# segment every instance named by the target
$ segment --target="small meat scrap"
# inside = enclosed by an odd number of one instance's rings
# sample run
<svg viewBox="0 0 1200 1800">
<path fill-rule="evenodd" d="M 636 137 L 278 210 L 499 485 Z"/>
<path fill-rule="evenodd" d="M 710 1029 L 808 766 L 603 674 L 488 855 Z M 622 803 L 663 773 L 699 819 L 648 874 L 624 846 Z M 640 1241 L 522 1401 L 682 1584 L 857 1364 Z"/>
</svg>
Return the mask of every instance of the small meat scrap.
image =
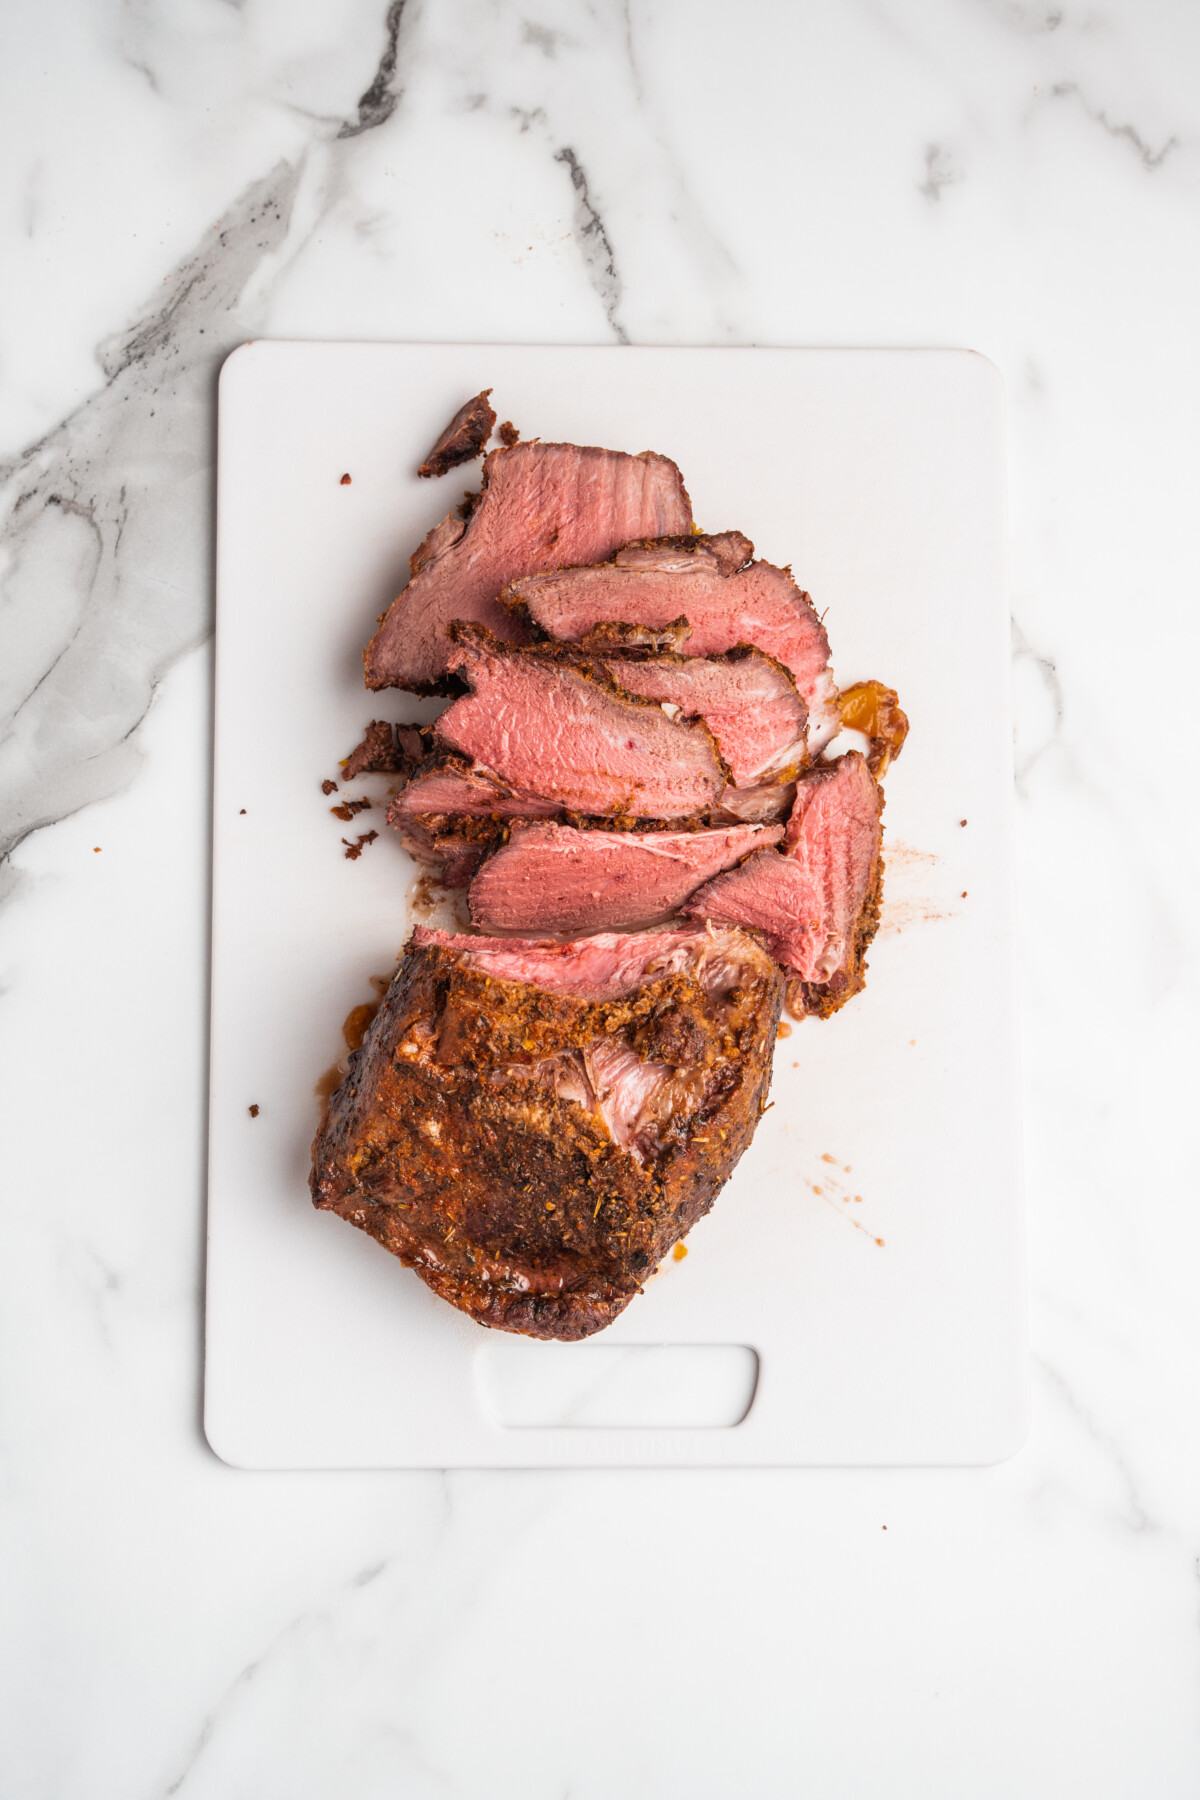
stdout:
<svg viewBox="0 0 1200 1800">
<path fill-rule="evenodd" d="M 321 784 L 322 793 L 327 796 L 338 791 L 338 784 L 334 781 L 330 779 L 324 779 Z"/>
<path fill-rule="evenodd" d="M 865 680 L 843 690 L 839 696 L 838 707 L 842 727 L 859 731 L 869 739 L 868 767 L 876 778 L 881 777 L 903 748 L 909 729 L 909 720 L 899 706 L 897 692 L 876 680 Z"/>
<path fill-rule="evenodd" d="M 259 1116 L 260 1108 L 257 1103 L 251 1103 L 248 1108 L 249 1116 L 255 1118 Z"/>
<path fill-rule="evenodd" d="M 423 748 L 420 732 L 415 726 L 395 725 L 385 720 L 375 720 L 370 722 L 360 743 L 352 751 L 344 766 L 344 779 L 349 781 L 368 773 L 407 773 L 421 757 Z"/>
<path fill-rule="evenodd" d="M 359 812 L 370 809 L 371 803 L 366 797 L 345 802 L 330 808 L 330 812 L 342 822 L 350 822 Z"/>
<path fill-rule="evenodd" d="M 496 422 L 496 414 L 489 401 L 490 387 L 470 399 L 461 407 L 441 434 L 417 472 L 423 478 L 440 477 L 454 467 L 479 456 Z"/>
<path fill-rule="evenodd" d="M 345 838 L 341 840 L 345 848 L 345 856 L 347 860 L 357 860 L 361 855 L 365 846 L 376 840 L 379 834 L 374 829 L 367 833 L 359 836 L 354 844 Z"/>
<path fill-rule="evenodd" d="M 498 434 L 504 447 L 510 448 L 520 441 L 520 434 L 511 421 L 503 421 L 499 427 Z"/>
</svg>

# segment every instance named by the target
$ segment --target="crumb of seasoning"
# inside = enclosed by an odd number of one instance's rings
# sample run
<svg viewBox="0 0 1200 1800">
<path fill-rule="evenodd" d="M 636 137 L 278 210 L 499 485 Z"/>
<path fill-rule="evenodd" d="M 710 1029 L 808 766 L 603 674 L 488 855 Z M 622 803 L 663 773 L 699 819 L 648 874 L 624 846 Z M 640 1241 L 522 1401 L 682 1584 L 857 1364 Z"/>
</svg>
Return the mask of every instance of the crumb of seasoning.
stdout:
<svg viewBox="0 0 1200 1800">
<path fill-rule="evenodd" d="M 245 816 L 247 812 L 247 809 L 243 808 L 239 811 L 239 816 Z"/>
<path fill-rule="evenodd" d="M 828 1153 L 822 1153 L 821 1160 L 829 1164 L 836 1164 L 836 1158 L 832 1155 Z"/>
<path fill-rule="evenodd" d="M 877 1237 L 873 1240 L 878 1247 L 885 1247 L 885 1241 L 880 1237 Z"/>
<path fill-rule="evenodd" d="M 350 485 L 352 480 L 350 473 L 343 473 L 340 479 L 340 485 Z"/>
<path fill-rule="evenodd" d="M 966 890 L 963 890 L 961 896 L 964 899 L 968 897 L 968 894 Z"/>
<path fill-rule="evenodd" d="M 794 1061 L 792 1066 L 795 1069 L 799 1067 L 798 1061 Z"/>
<path fill-rule="evenodd" d="M 334 780 L 326 779 L 321 782 L 321 791 L 325 796 L 338 791 L 338 785 Z"/>
<path fill-rule="evenodd" d="M 915 1039 L 910 1040 L 910 1047 L 914 1047 L 916 1043 Z"/>
<path fill-rule="evenodd" d="M 98 846 L 95 846 L 93 852 L 94 853 L 101 853 L 102 847 Z"/>
<path fill-rule="evenodd" d="M 249 1105 L 248 1110 L 250 1117 L 255 1118 L 259 1116 L 260 1108 L 257 1102 Z"/>
<path fill-rule="evenodd" d="M 688 1256 L 688 1248 L 683 1242 L 677 1242 L 674 1247 L 672 1253 L 675 1261 L 681 1261 Z"/>
<path fill-rule="evenodd" d="M 885 1525 L 883 1525 L 882 1528 L 883 1531 L 887 1531 L 888 1527 Z"/>
<path fill-rule="evenodd" d="M 345 847 L 345 857 L 349 860 L 357 860 L 362 854 L 364 847 L 371 842 L 376 840 L 379 834 L 373 830 L 365 834 L 360 835 L 354 843 L 344 838 L 340 841 Z"/>
<path fill-rule="evenodd" d="M 777 1027 L 776 1035 L 777 1039 L 786 1039 L 792 1035 L 792 1027 L 787 1021 L 780 1021 Z"/>
<path fill-rule="evenodd" d="M 964 818 L 959 821 L 961 827 L 966 827 L 968 822 L 967 819 Z"/>
<path fill-rule="evenodd" d="M 330 808 L 331 814 L 343 822 L 350 822 L 356 815 L 362 811 L 371 809 L 371 802 L 366 797 L 347 801 Z"/>
</svg>

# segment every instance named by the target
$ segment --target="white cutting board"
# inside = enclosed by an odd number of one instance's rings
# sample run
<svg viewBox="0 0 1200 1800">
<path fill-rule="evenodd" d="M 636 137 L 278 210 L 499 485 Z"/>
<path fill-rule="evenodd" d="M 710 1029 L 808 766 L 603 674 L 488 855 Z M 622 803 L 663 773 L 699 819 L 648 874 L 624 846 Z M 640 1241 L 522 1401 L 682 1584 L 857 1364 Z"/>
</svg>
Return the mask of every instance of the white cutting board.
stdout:
<svg viewBox="0 0 1200 1800">
<path fill-rule="evenodd" d="M 993 366 L 972 352 L 440 346 L 252 342 L 225 363 L 220 388 L 217 673 L 206 1430 L 218 1455 L 245 1468 L 983 1463 L 1019 1447 L 1027 1417 L 1011 875 L 1011 788 L 1001 383 Z M 679 463 L 703 528 L 741 527 L 767 559 L 789 563 L 827 621 L 841 684 L 876 675 L 897 688 L 912 721 L 911 740 L 887 779 L 885 916 L 864 994 L 830 1022 L 805 1021 L 777 1049 L 772 1111 L 712 1212 L 608 1332 L 584 1345 L 547 1345 L 482 1330 L 444 1303 L 365 1235 L 310 1207 L 305 1177 L 320 1108 L 313 1084 L 343 1052 L 341 1021 L 392 968 L 417 913 L 408 901 L 416 872 L 377 807 L 344 827 L 319 789 L 373 716 L 430 718 L 438 704 L 362 689 L 360 648 L 406 577 L 409 552 L 478 478 L 478 463 L 424 483 L 414 469 L 453 410 L 482 386 L 524 435 L 667 453 Z M 340 839 L 381 830 L 359 861 L 344 860 Z M 384 796 L 380 777 L 344 791 Z"/>
</svg>

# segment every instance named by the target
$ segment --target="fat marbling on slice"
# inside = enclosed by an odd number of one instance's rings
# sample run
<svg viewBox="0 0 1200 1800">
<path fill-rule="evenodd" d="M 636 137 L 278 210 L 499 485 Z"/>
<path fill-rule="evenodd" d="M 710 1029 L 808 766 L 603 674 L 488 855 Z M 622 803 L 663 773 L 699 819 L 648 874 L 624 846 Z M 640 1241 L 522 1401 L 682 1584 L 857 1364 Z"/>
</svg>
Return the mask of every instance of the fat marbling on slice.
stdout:
<svg viewBox="0 0 1200 1800">
<path fill-rule="evenodd" d="M 740 532 L 715 535 L 627 545 L 610 560 L 587 567 L 564 568 L 512 581 L 502 598 L 515 615 L 556 638 L 575 642 L 600 625 L 625 622 L 659 630 L 683 616 L 692 629 L 686 645 L 690 655 L 722 654 L 741 644 L 754 644 L 789 670 L 808 710 L 807 747 L 814 757 L 838 730 L 837 693 L 829 663 L 829 640 L 807 594 L 799 590 L 789 570 L 761 561 L 749 561 L 754 547 Z"/>
<path fill-rule="evenodd" d="M 464 676 L 472 691 L 452 703 L 435 724 L 436 737 L 500 779 L 513 792 L 584 815 L 602 817 L 687 818 L 710 809 L 725 785 L 726 771 L 713 737 L 703 721 L 668 718 L 660 706 L 622 692 L 599 664 L 587 662 L 557 646 L 512 647 L 497 642 L 483 627 L 456 625 L 455 670 Z"/>
<path fill-rule="evenodd" d="M 453 620 L 479 620 L 501 638 L 519 642 L 526 634 L 520 622 L 496 598 L 513 579 L 569 563 L 600 561 L 633 538 L 690 531 L 692 510 L 679 470 L 672 461 L 649 451 L 636 455 L 596 448 L 528 441 L 491 452 L 484 461 L 482 491 L 467 521 L 452 514 L 435 526 L 411 559 L 411 581 L 391 606 L 363 654 L 368 688 L 404 687 L 420 693 L 448 692 L 448 662 L 452 646 L 446 631 Z"/>
<path fill-rule="evenodd" d="M 484 930 L 582 934 L 650 925 L 670 917 L 703 882 L 758 849 L 774 844 L 784 835 L 782 826 L 744 825 L 695 831 L 618 832 L 546 823 L 515 824 L 508 841 L 485 862 L 472 882 L 468 899 L 473 923 Z"/>
<path fill-rule="evenodd" d="M 792 778 L 806 759 L 806 707 L 787 668 L 756 647 L 744 646 L 720 656 L 673 655 L 665 652 L 646 657 L 630 656 L 608 660 L 606 665 L 614 680 L 628 692 L 676 706 L 683 715 L 702 717 L 713 733 L 736 787 L 751 786 L 773 776 Z"/>
<path fill-rule="evenodd" d="M 328 1108 L 314 1145 L 311 1187 L 314 1203 L 374 1236 L 443 1298 L 483 1325 L 542 1338 L 579 1339 L 602 1329 L 623 1310 L 674 1243 L 707 1211 L 749 1143 L 766 1101 L 783 981 L 763 946 L 737 929 L 693 927 L 554 945 L 416 931 L 384 1001 Z"/>
<path fill-rule="evenodd" d="M 789 974 L 788 1000 L 793 1011 L 828 1016 L 865 985 L 865 953 L 877 926 L 882 873 L 881 842 L 882 793 L 860 753 L 852 752 L 801 777 L 782 850 L 756 852 L 736 869 L 716 877 L 693 895 L 682 909 L 688 916 L 755 928 L 763 932 L 773 955 Z"/>
</svg>

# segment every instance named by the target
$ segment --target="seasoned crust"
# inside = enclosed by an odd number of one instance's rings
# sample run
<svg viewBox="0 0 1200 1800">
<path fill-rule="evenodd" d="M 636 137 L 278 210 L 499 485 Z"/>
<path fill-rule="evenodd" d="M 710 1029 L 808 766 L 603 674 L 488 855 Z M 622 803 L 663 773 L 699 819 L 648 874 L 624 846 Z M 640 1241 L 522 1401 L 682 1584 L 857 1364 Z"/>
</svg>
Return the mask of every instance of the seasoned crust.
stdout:
<svg viewBox="0 0 1200 1800">
<path fill-rule="evenodd" d="M 425 739 L 421 728 L 382 720 L 371 720 L 367 726 L 362 739 L 353 749 L 342 768 L 343 779 L 349 781 L 368 773 L 410 773 L 422 756 L 425 746 Z"/>
<path fill-rule="evenodd" d="M 410 944 L 382 1007 L 329 1107 L 313 1147 L 313 1203 L 368 1232 L 447 1300 L 486 1326 L 547 1338 L 578 1339 L 603 1328 L 639 1293 L 642 1280 L 709 1207 L 750 1140 L 766 1099 L 783 980 L 760 947 L 740 933 L 726 933 L 744 974 L 728 992 L 712 993 L 687 969 L 653 979 L 616 999 L 591 1001 L 488 975 L 443 946 Z M 545 1071 L 597 1044 L 618 1043 L 646 1063 L 668 1065 L 679 1074 L 680 1104 L 664 1118 L 644 1159 L 618 1146 L 594 1109 L 557 1091 Z"/>
<path fill-rule="evenodd" d="M 493 389 L 489 388 L 472 397 L 456 413 L 440 435 L 418 470 L 421 478 L 441 477 L 452 468 L 477 457 L 481 452 L 496 422 L 496 414 L 488 399 Z"/>
</svg>

